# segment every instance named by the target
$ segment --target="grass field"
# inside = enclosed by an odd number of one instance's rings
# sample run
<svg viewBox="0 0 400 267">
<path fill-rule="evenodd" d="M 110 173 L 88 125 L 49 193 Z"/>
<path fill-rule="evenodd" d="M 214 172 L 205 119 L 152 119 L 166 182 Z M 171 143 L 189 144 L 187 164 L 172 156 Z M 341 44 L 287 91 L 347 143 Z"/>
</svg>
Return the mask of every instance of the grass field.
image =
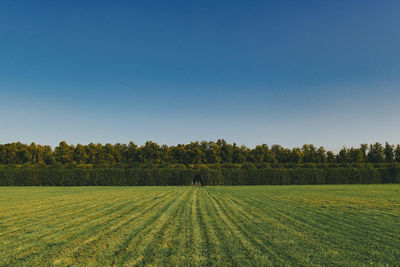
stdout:
<svg viewBox="0 0 400 267">
<path fill-rule="evenodd" d="M 49 266 L 56 265 L 102 265 L 111 266 L 143 264 L 158 265 L 293 265 L 341 265 L 345 266 L 378 265 L 397 265 L 400 261 L 400 185 L 331 185 L 327 186 L 264 186 L 218 187 L 0 187 L 0 266 L 19 265 Z"/>
</svg>

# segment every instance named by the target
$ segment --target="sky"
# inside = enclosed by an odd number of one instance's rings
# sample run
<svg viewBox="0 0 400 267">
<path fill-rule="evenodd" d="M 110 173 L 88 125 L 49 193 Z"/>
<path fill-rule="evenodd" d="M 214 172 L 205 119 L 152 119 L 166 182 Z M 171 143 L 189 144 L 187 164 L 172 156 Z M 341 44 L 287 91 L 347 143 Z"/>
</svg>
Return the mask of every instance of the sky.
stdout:
<svg viewBox="0 0 400 267">
<path fill-rule="evenodd" d="M 337 150 L 344 146 L 357 146 L 362 143 L 385 142 L 400 144 L 400 1 L 315 1 L 311 0 L 285 1 L 122 1 L 5 1 L 0 1 L 0 143 L 20 142 L 56 145 L 63 139 L 71 144 L 104 143 L 127 143 L 131 140 L 140 145 L 149 140 L 162 144 L 172 145 L 194 141 L 223 139 L 252 147 L 258 144 L 279 144 L 286 147 L 300 146 L 306 143 Z"/>
</svg>

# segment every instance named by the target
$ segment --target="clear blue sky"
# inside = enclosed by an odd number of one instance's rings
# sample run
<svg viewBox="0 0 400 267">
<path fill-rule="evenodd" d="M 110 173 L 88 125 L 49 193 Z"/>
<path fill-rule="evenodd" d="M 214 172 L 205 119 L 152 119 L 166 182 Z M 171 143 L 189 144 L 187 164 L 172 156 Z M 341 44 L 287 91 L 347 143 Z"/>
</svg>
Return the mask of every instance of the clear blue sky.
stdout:
<svg viewBox="0 0 400 267">
<path fill-rule="evenodd" d="M 351 146 L 378 141 L 400 142 L 400 1 L 392 1 L 149 1 L 0 1 L 0 143 L 17 141 L 56 145 L 61 139 L 73 144 L 94 142 L 109 143 L 134 141 L 140 145 L 150 139 L 161 144 L 187 143 L 193 140 L 214 140 L 221 138 L 251 147 L 257 144 L 279 144 L 290 147 L 311 143 L 335 150 L 343 145 Z"/>
</svg>

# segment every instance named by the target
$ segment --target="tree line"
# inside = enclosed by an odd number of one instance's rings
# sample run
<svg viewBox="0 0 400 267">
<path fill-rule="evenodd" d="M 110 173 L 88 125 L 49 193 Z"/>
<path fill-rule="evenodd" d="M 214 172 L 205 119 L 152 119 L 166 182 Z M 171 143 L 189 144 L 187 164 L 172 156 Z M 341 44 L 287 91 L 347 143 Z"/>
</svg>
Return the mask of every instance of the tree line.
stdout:
<svg viewBox="0 0 400 267">
<path fill-rule="evenodd" d="M 133 142 L 126 144 L 107 144 L 69 145 L 64 141 L 60 142 L 54 149 L 50 145 L 26 144 L 18 142 L 0 145 L 0 164 L 29 164 L 33 165 L 72 164 L 110 165 L 155 164 L 244 164 L 248 163 L 261 164 L 298 164 L 313 163 L 317 164 L 328 163 L 400 163 L 400 146 L 387 143 L 362 144 L 357 148 L 349 148 L 343 147 L 337 154 L 327 150 L 323 147 L 316 147 L 311 144 L 305 144 L 300 148 L 296 147 L 291 149 L 276 145 L 269 146 L 264 144 L 251 148 L 241 145 L 227 143 L 224 139 L 220 139 L 215 142 L 211 141 L 194 142 L 169 146 L 149 141 L 140 147 Z"/>
</svg>

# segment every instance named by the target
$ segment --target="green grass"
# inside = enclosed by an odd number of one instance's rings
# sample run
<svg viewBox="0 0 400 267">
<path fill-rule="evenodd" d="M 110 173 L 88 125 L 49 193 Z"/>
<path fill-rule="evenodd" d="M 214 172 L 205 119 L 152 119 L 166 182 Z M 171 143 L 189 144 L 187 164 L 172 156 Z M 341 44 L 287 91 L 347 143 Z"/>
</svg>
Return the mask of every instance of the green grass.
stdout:
<svg viewBox="0 0 400 267">
<path fill-rule="evenodd" d="M 398 265 L 400 260 L 400 185 L 329 185 L 325 186 L 274 186 L 198 187 L 0 187 L 0 266 L 14 265 L 47 266 L 85 265 L 128 266 L 137 264 L 150 265 L 304 265 L 360 266 L 371 265 Z"/>
</svg>

